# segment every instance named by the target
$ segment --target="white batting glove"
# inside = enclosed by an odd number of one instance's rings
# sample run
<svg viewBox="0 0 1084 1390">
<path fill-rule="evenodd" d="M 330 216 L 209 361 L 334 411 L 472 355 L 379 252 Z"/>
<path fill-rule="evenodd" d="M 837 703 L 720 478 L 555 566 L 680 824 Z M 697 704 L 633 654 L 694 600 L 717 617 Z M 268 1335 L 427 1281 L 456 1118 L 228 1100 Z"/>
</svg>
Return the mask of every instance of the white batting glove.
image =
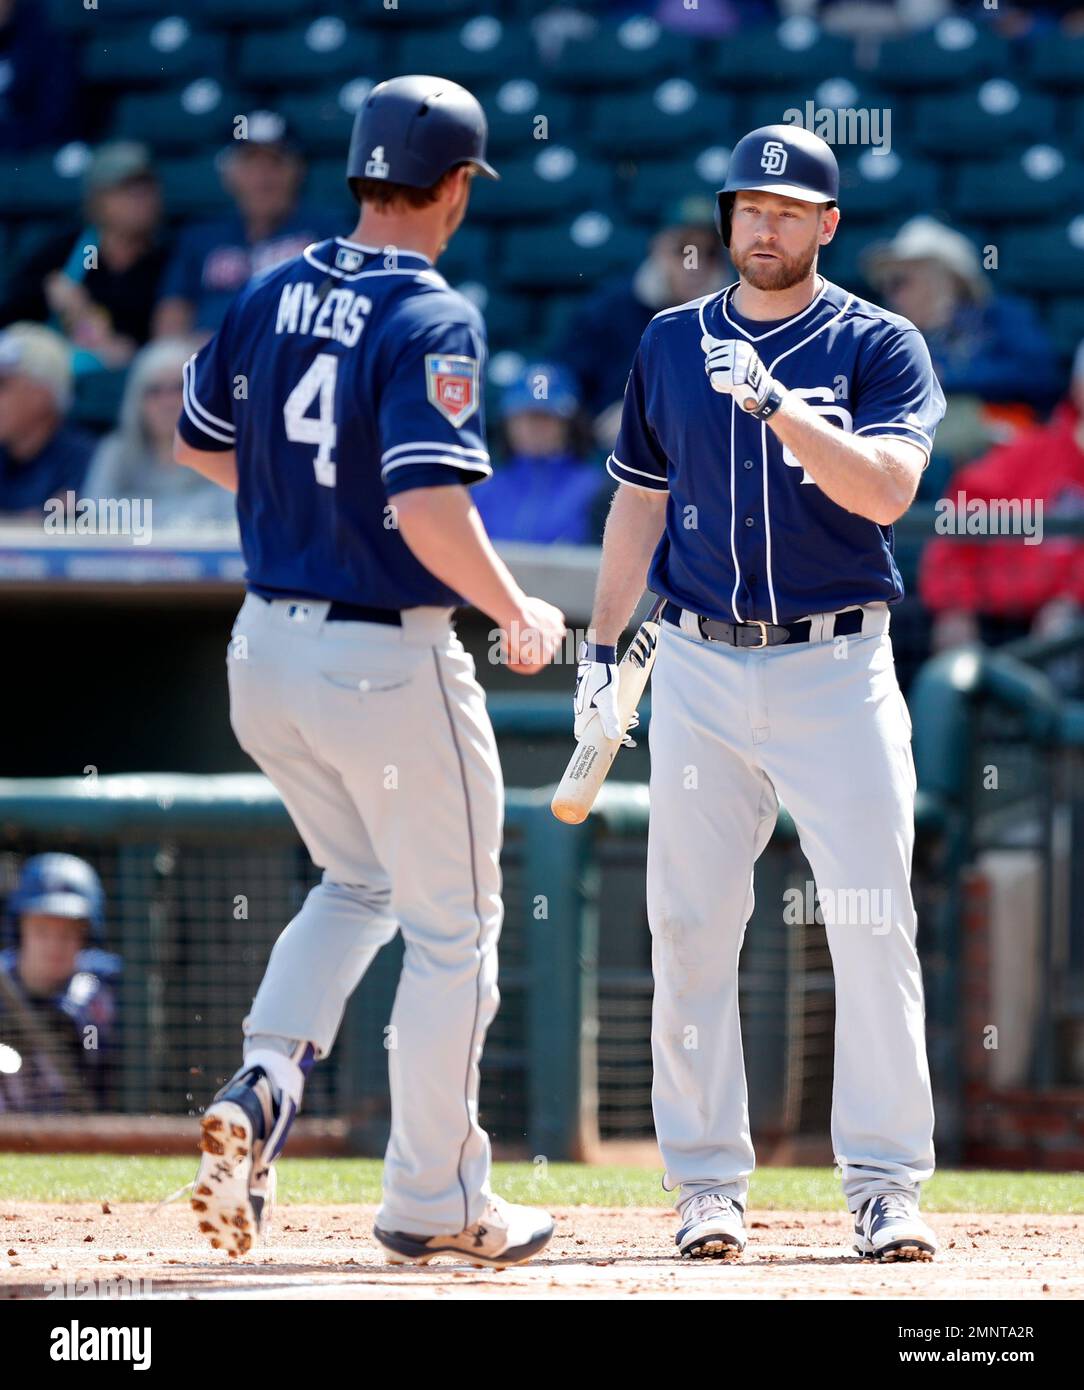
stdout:
<svg viewBox="0 0 1084 1390">
<path fill-rule="evenodd" d="M 622 734 L 618 710 L 619 671 L 615 647 L 583 642 L 580 647 L 580 656 L 574 700 L 575 723 L 574 732 L 577 739 L 582 738 L 597 714 L 605 737 L 612 739 L 620 737 L 625 747 L 636 747 L 628 732 Z M 629 723 L 629 731 L 639 723 L 639 717 L 635 711 Z"/>
<path fill-rule="evenodd" d="M 761 419 L 767 419 L 781 402 L 780 388 L 764 366 L 757 353 L 750 343 L 733 339 L 718 339 L 706 334 L 701 338 L 701 347 L 705 355 L 705 367 L 712 389 L 721 394 L 731 394 L 741 408 Z"/>
</svg>

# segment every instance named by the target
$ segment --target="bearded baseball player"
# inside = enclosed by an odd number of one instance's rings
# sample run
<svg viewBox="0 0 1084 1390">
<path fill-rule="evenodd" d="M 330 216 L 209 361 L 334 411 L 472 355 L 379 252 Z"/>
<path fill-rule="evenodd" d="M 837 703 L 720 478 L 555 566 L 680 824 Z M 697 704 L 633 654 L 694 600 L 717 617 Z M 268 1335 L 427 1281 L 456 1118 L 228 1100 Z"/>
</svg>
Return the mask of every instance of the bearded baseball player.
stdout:
<svg viewBox="0 0 1084 1390">
<path fill-rule="evenodd" d="M 490 1145 L 478 1119 L 479 1060 L 496 1006 L 503 792 L 495 740 L 471 659 L 454 633 L 452 613 L 466 598 L 507 632 L 509 665 L 531 675 L 553 654 L 565 631 L 560 611 L 522 592 L 491 546 L 469 494 L 470 485 L 490 475 L 482 412 L 486 333 L 478 313 L 432 266 L 465 215 L 472 175 L 498 177 L 486 159 L 486 118 L 472 94 L 444 79 L 411 75 L 376 85 L 357 116 L 346 174 L 361 214 L 351 238 L 331 238 L 252 281 L 234 301 L 217 336 L 187 365 L 176 458 L 236 493 L 248 588 L 228 652 L 231 720 L 239 741 L 277 788 L 322 877 L 276 944 L 245 1027 L 244 1063 L 207 1109 L 192 1204 L 213 1247 L 246 1253 L 259 1230 L 274 1171 L 313 1062 L 329 1055 L 348 999 L 381 946 L 402 930 L 404 962 L 387 1040 L 393 1119 L 375 1235 L 392 1262 L 427 1262 L 440 1254 L 498 1267 L 530 1259 L 554 1231 L 549 1215 L 505 1202 L 490 1191 Z"/>
<path fill-rule="evenodd" d="M 681 1256 L 738 1259 L 744 1247 L 748 1179 L 754 1167 L 738 1006 L 738 956 L 753 906 L 752 867 L 771 836 L 780 799 L 791 812 L 814 875 L 834 966 L 836 1007 L 832 1141 L 860 1255 L 886 1259 L 932 1259 L 936 1238 L 919 1214 L 919 1190 L 934 1170 L 932 1097 L 924 1034 L 924 999 L 910 886 L 915 784 L 908 713 L 897 682 L 889 633 L 890 608 L 904 592 L 893 554 L 893 524 L 912 503 L 945 404 L 924 341 L 912 324 L 830 282 L 818 273 L 818 250 L 831 241 L 839 223 L 837 162 L 828 144 L 800 128 L 783 125 L 756 129 L 735 146 L 715 218 L 740 278 L 723 291 L 657 314 L 644 332 L 627 384 L 620 435 L 607 466 L 619 484 L 607 525 L 590 642 L 582 648 L 576 703 L 577 734 L 598 714 L 608 736 L 617 738 L 615 644 L 646 584 L 666 601 L 653 680 L 647 901 L 653 952 L 653 1109 L 668 1191 L 677 1191 Z"/>
</svg>

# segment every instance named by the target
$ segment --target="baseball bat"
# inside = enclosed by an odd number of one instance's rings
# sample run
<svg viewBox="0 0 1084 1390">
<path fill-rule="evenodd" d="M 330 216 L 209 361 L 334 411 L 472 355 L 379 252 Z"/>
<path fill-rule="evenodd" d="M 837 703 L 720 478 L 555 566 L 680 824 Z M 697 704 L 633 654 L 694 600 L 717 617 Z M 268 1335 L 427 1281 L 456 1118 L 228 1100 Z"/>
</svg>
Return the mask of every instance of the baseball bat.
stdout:
<svg viewBox="0 0 1084 1390">
<path fill-rule="evenodd" d="M 579 739 L 551 803 L 552 814 L 567 824 L 580 824 L 585 820 L 610 769 L 621 743 L 621 738 L 607 738 L 604 733 L 597 713 L 584 735 Z M 643 693 L 656 656 L 663 599 L 657 599 L 628 645 L 619 664 L 618 713 L 622 735 L 626 731 Z"/>
</svg>

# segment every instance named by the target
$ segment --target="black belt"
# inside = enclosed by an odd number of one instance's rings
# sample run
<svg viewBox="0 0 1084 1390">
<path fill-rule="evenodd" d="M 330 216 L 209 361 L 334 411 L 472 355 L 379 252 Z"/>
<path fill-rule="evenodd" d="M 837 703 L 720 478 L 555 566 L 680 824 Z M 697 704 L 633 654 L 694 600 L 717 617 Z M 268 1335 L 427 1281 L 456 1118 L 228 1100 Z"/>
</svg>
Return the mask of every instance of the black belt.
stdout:
<svg viewBox="0 0 1084 1390">
<path fill-rule="evenodd" d="M 337 601 L 331 601 L 325 618 L 326 622 L 366 622 L 402 626 L 401 611 Z M 301 604 L 317 601 L 283 594 L 281 599 Z M 263 595 L 255 595 L 270 604 L 271 600 Z"/>
<path fill-rule="evenodd" d="M 805 642 L 810 639 L 812 624 L 808 619 L 787 624 L 777 625 L 758 620 L 735 624 L 695 615 L 701 636 L 706 640 L 724 642 L 739 648 L 757 648 Z M 863 611 L 861 607 L 835 614 L 832 636 L 854 635 L 862 631 Z M 682 608 L 668 600 L 662 610 L 663 620 L 680 627 Z"/>
</svg>

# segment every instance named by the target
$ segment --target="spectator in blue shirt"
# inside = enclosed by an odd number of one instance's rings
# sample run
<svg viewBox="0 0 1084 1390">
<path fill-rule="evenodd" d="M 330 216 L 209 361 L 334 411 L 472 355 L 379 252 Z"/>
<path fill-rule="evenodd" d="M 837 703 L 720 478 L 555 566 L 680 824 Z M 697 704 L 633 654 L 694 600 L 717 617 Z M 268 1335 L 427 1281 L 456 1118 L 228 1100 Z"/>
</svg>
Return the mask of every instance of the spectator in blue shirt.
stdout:
<svg viewBox="0 0 1084 1390">
<path fill-rule="evenodd" d="M 473 496 L 489 535 L 496 540 L 540 543 L 599 544 L 612 486 L 604 470 L 585 460 L 576 436 L 584 433 L 574 379 L 566 370 L 554 364 L 539 363 L 528 366 L 519 379 L 506 389 L 500 403 L 499 416 L 507 447 L 507 457 L 490 479 L 474 487 Z"/>
<path fill-rule="evenodd" d="M 342 231 L 338 217 L 300 207 L 298 199 L 305 172 L 305 165 L 282 117 L 271 111 L 255 111 L 245 118 L 245 138 L 239 138 L 221 155 L 221 177 L 237 208 L 226 218 L 193 227 L 182 234 L 159 288 L 159 298 L 154 317 L 154 336 L 179 337 L 195 332 L 205 338 L 217 330 L 234 295 L 253 276 L 298 254 L 308 245 Z"/>
<path fill-rule="evenodd" d="M 70 349 L 61 336 L 40 324 L 16 323 L 0 333 L 0 513 L 9 516 L 21 514 L 42 523 L 44 503 L 57 496 L 66 502 L 68 492 L 79 493 L 95 444 L 94 438 L 64 423 L 71 402 L 72 380 Z"/>
</svg>

